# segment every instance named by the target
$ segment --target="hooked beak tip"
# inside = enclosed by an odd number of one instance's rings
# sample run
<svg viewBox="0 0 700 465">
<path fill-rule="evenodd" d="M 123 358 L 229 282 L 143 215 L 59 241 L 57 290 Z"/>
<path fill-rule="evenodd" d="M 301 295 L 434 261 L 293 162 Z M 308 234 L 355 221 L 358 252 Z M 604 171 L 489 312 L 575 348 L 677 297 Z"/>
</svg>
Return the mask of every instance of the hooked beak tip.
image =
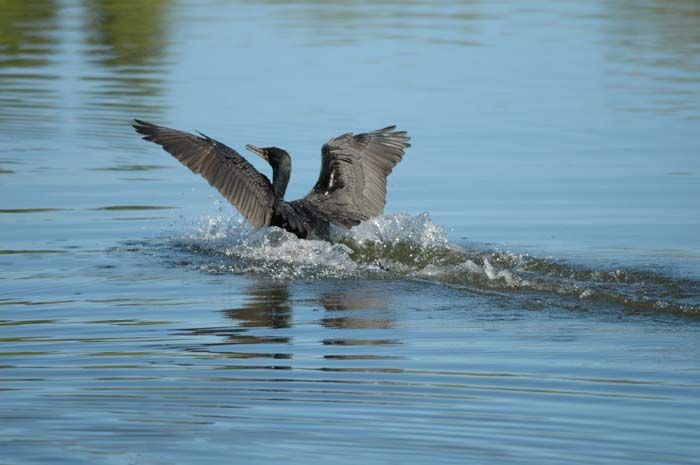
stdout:
<svg viewBox="0 0 700 465">
<path fill-rule="evenodd" d="M 244 147 L 248 150 L 258 155 L 262 158 L 267 161 L 269 161 L 267 154 L 265 150 L 250 144 L 248 144 Z"/>
</svg>

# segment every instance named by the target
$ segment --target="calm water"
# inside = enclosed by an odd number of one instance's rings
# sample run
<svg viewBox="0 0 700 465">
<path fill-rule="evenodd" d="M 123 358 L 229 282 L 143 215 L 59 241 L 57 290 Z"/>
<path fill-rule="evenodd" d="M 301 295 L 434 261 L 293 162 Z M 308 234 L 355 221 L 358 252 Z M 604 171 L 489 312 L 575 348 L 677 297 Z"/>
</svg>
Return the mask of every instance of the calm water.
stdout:
<svg viewBox="0 0 700 465">
<path fill-rule="evenodd" d="M 132 464 L 213 463 L 610 463 L 697 463 L 700 444 L 700 3 L 691 0 L 394 2 L 234 1 L 0 0 L 0 463 Z M 278 230 L 254 231 L 207 185 L 158 148 L 137 138 L 128 124 L 135 117 L 188 130 L 198 129 L 239 149 L 247 143 L 285 147 L 295 159 L 289 198 L 304 196 L 318 175 L 320 147 L 331 136 L 397 124 L 413 136 L 413 147 L 391 177 L 386 215 L 338 235 L 335 244 L 298 240 Z"/>
</svg>

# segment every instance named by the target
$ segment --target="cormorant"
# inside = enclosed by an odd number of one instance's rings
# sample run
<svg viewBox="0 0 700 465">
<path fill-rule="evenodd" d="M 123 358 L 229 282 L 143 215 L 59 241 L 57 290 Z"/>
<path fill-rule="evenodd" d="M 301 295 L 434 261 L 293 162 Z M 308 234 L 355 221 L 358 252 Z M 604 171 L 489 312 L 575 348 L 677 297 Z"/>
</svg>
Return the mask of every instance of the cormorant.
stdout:
<svg viewBox="0 0 700 465">
<path fill-rule="evenodd" d="M 278 226 L 302 238 L 329 238 L 331 223 L 347 228 L 383 213 L 386 194 L 386 179 L 396 164 L 400 162 L 410 139 L 404 131 L 396 131 L 394 126 L 355 135 L 348 133 L 332 139 L 323 145 L 320 175 L 313 189 L 302 199 L 289 202 L 283 200 L 291 174 L 291 158 L 287 152 L 277 147 L 259 148 L 248 144 L 245 148 L 260 156 L 271 165 L 273 172 L 272 183 L 235 150 L 203 134 L 196 135 L 156 125 L 136 119 L 132 127 L 146 139 L 161 146 L 193 172 L 202 176 L 245 216 L 254 227 Z"/>
</svg>

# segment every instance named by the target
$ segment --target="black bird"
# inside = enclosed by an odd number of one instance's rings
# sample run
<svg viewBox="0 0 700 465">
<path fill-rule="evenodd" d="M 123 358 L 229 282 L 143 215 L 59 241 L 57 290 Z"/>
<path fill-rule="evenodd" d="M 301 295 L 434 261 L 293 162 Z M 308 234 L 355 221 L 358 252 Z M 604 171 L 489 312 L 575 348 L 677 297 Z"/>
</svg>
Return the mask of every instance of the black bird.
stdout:
<svg viewBox="0 0 700 465">
<path fill-rule="evenodd" d="M 287 152 L 277 147 L 259 148 L 248 144 L 246 149 L 259 155 L 271 165 L 273 172 L 272 183 L 235 150 L 203 134 L 199 136 L 134 119 L 133 127 L 148 140 L 160 145 L 193 172 L 202 176 L 230 202 L 256 227 L 276 226 L 286 229 L 301 238 L 329 238 L 330 224 L 348 228 L 383 213 L 386 194 L 386 179 L 396 164 L 400 162 L 410 139 L 404 131 L 396 131 L 395 126 L 355 135 L 348 133 L 332 139 L 323 145 L 320 175 L 314 187 L 304 198 L 289 202 L 283 200 L 291 174 L 291 158 Z"/>
</svg>

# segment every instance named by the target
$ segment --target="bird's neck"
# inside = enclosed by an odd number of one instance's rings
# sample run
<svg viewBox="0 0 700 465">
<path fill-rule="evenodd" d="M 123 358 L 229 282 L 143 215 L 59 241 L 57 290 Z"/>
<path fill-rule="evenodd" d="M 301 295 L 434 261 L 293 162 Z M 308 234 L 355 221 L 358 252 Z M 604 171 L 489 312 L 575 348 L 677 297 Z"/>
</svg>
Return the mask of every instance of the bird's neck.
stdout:
<svg viewBox="0 0 700 465">
<path fill-rule="evenodd" d="M 282 163 L 278 168 L 273 170 L 273 180 L 272 184 L 274 196 L 278 198 L 283 199 L 290 179 L 291 171 L 291 163 Z"/>
</svg>

